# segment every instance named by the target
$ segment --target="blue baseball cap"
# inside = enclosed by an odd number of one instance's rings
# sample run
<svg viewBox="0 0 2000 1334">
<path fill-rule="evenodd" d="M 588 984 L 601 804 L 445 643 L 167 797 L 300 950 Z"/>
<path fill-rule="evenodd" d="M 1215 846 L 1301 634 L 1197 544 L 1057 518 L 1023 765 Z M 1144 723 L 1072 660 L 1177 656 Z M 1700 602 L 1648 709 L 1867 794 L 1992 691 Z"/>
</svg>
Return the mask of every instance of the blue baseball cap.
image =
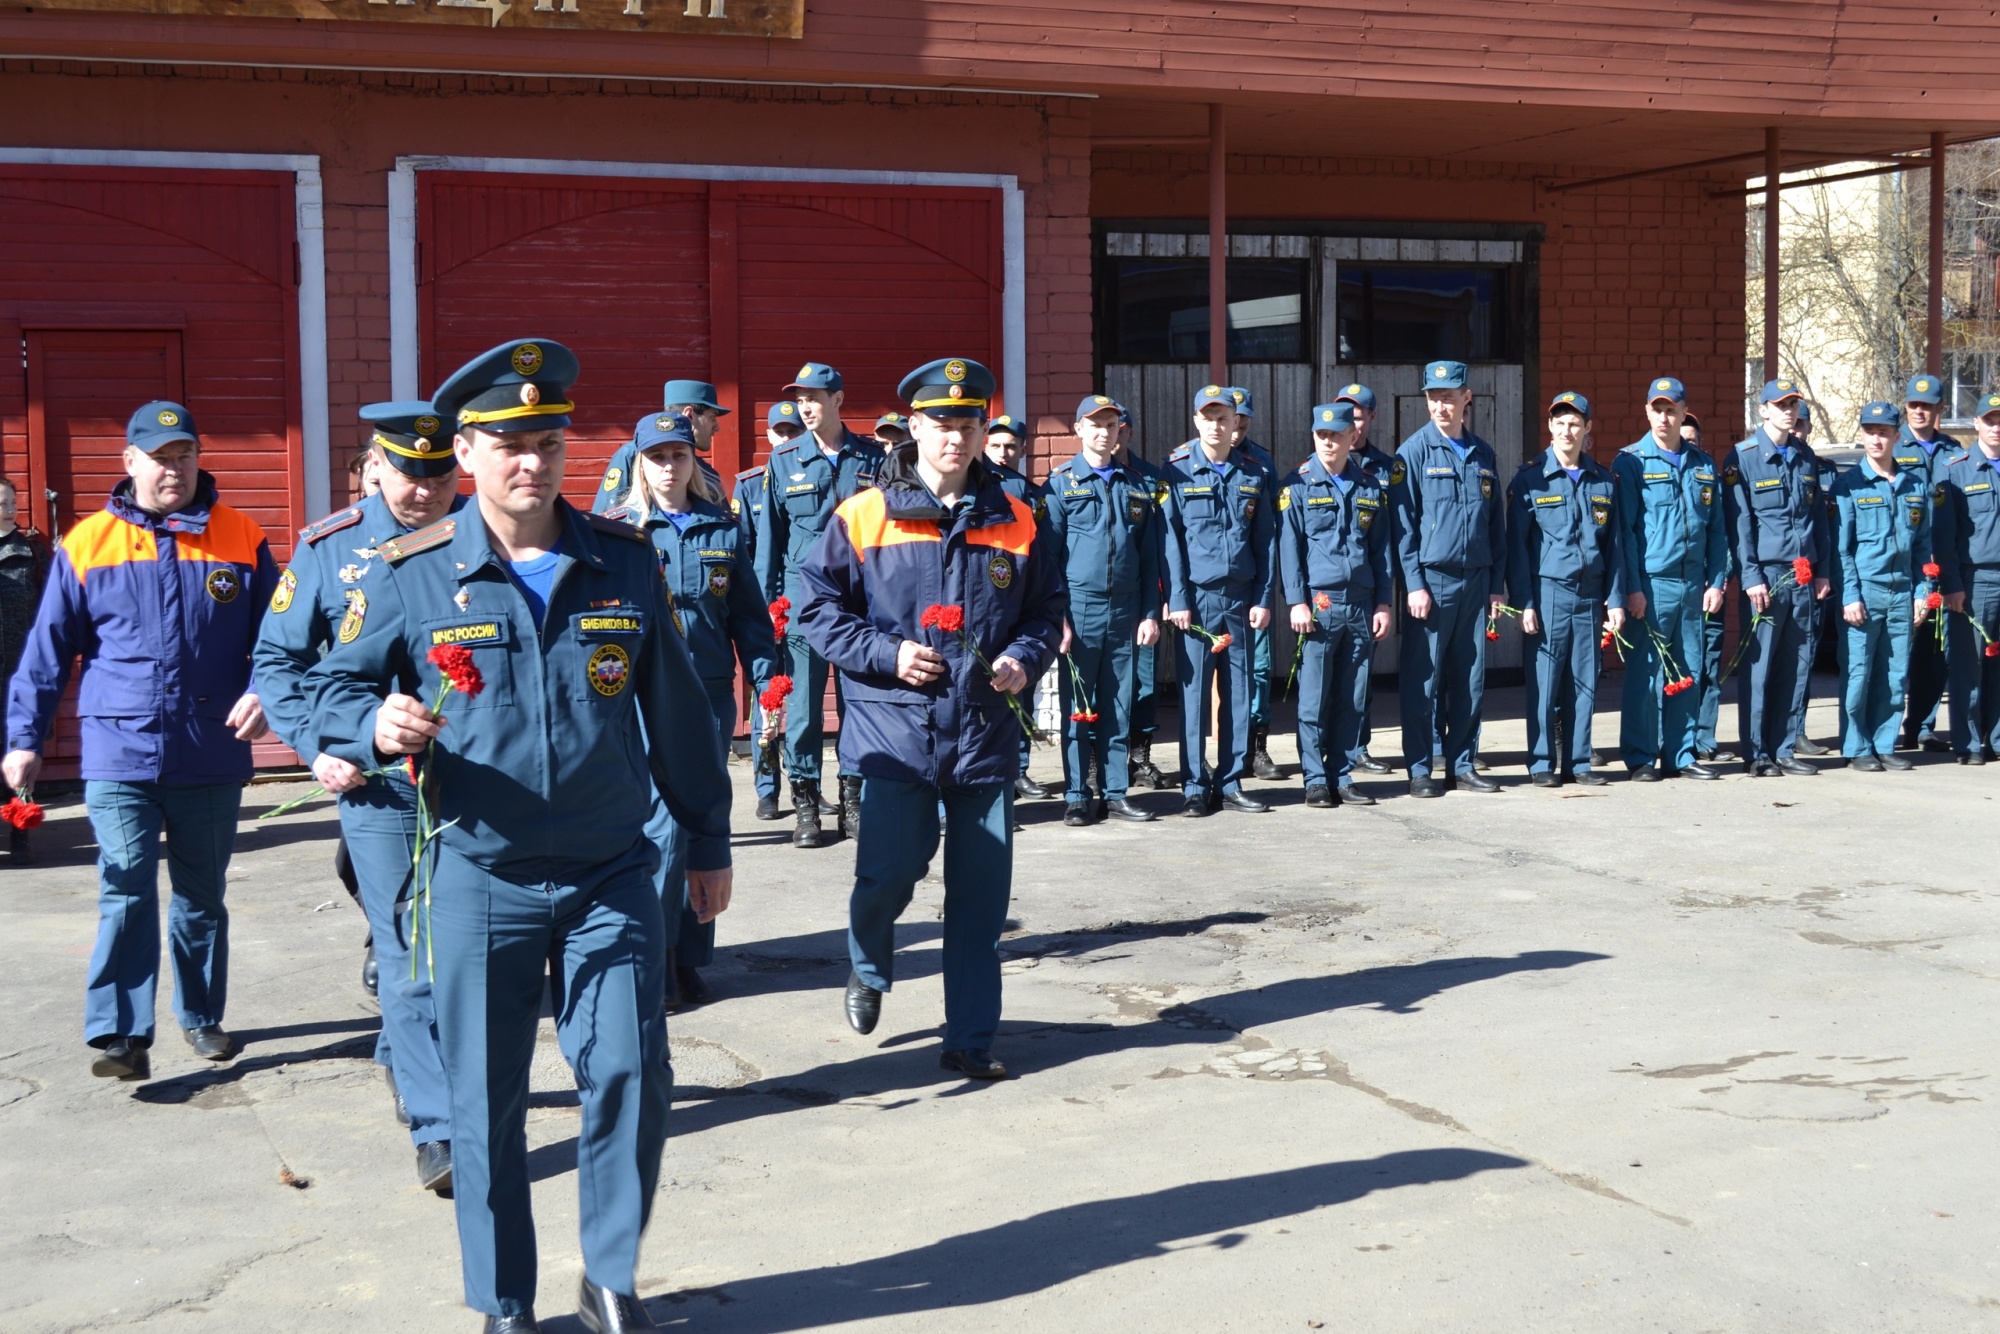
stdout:
<svg viewBox="0 0 2000 1334">
<path fill-rule="evenodd" d="M 1943 382 L 1940 377 L 1927 374 L 1921 374 L 1912 378 L 1907 385 L 1903 400 L 1907 403 L 1921 403 L 1935 406 L 1941 404 L 1944 390 Z"/>
<path fill-rule="evenodd" d="M 997 379 L 988 368 L 975 360 L 954 357 L 937 359 L 910 372 L 899 385 L 898 394 L 914 411 L 935 417 L 986 416 L 988 406 L 998 388 Z"/>
<path fill-rule="evenodd" d="M 1009 415 L 1002 415 L 992 419 L 987 426 L 986 434 L 989 439 L 995 436 L 1009 436 L 1018 439 L 1022 438 L 1018 423 Z"/>
<path fill-rule="evenodd" d="M 1193 397 L 1193 411 L 1198 414 L 1204 408 L 1212 404 L 1221 404 L 1230 408 L 1233 413 L 1238 409 L 1233 388 L 1216 385 L 1209 385 L 1197 391 Z"/>
<path fill-rule="evenodd" d="M 1587 420 L 1591 419 L 1592 413 L 1590 402 L 1586 396 L 1574 391 L 1565 391 L 1552 398 L 1547 413 L 1551 418 L 1563 410 L 1573 411 Z"/>
<path fill-rule="evenodd" d="M 1683 383 L 1674 377 L 1663 376 L 1655 379 L 1649 385 L 1647 404 L 1664 399 L 1675 403 L 1686 404 L 1686 392 Z"/>
<path fill-rule="evenodd" d="M 1989 389 L 1987 393 L 1981 398 L 1976 406 L 1975 417 L 1982 419 L 2000 411 L 2000 389 Z"/>
<path fill-rule="evenodd" d="M 843 390 L 844 383 L 840 373 L 830 366 L 821 363 L 807 362 L 799 370 L 792 381 L 784 387 L 786 392 L 802 389 L 836 392 Z"/>
<path fill-rule="evenodd" d="M 1801 425 L 1811 423 L 1811 412 L 1809 402 L 1801 398 L 1796 414 L 1796 422 Z"/>
<path fill-rule="evenodd" d="M 1235 404 L 1237 413 L 1243 416 L 1255 417 L 1253 396 L 1250 390 L 1237 386 L 1227 386 L 1228 390 Z"/>
<path fill-rule="evenodd" d="M 876 420 L 873 430 L 878 431 L 885 427 L 892 427 L 903 431 L 907 436 L 910 432 L 908 419 L 905 415 L 892 411 L 884 414 Z"/>
<path fill-rule="evenodd" d="M 1123 418 L 1125 410 L 1122 405 L 1108 396 L 1099 394 L 1084 396 L 1079 402 L 1074 420 L 1080 422 L 1088 419 L 1100 412 L 1109 411 L 1116 412 Z"/>
<path fill-rule="evenodd" d="M 1374 392 L 1366 386 L 1358 383 L 1352 383 L 1342 388 L 1334 401 L 1347 401 L 1364 410 L 1373 411 L 1376 405 L 1376 398 Z"/>
<path fill-rule="evenodd" d="M 1331 403 L 1319 405 L 1312 409 L 1309 431 L 1317 432 L 1337 432 L 1352 429 L 1355 425 L 1355 404 L 1352 400 L 1338 399 Z"/>
<path fill-rule="evenodd" d="M 453 428 L 468 425 L 496 435 L 568 427 L 573 406 L 567 392 L 580 373 L 579 361 L 568 348 L 551 340 L 533 339 L 504 343 L 469 361 L 450 376 L 431 397 L 441 421 Z"/>
<path fill-rule="evenodd" d="M 1903 410 L 1895 404 L 1879 400 L 1868 403 L 1861 411 L 1860 422 L 1863 427 L 1872 425 L 1898 429 L 1903 425 L 1904 417 Z"/>
<path fill-rule="evenodd" d="M 379 449 L 389 464 L 408 476 L 424 478 L 445 476 L 455 471 L 457 466 L 452 444 L 452 432 L 445 430 L 443 421 L 428 400 L 373 403 L 362 407 L 357 415 L 373 427 L 370 444 Z"/>
<path fill-rule="evenodd" d="M 692 449 L 698 449 L 691 424 L 685 416 L 679 413 L 659 413 L 640 419 L 635 428 L 633 442 L 635 449 L 641 453 L 652 448 L 675 443 L 685 444 Z"/>
<path fill-rule="evenodd" d="M 663 406 L 669 409 L 690 406 L 712 409 L 725 416 L 732 411 L 718 403 L 716 387 L 711 383 L 692 380 L 677 379 L 666 382 L 663 392 Z"/>
<path fill-rule="evenodd" d="M 1788 379 L 1773 379 L 1764 384 L 1760 397 L 1760 403 L 1767 404 L 1780 402 L 1786 399 L 1802 397 L 1800 389 L 1795 381 Z"/>
<path fill-rule="evenodd" d="M 767 411 L 766 418 L 767 428 L 786 424 L 804 430 L 796 403 L 790 400 L 783 400 L 772 404 Z"/>
<path fill-rule="evenodd" d="M 145 404 L 136 410 L 128 420 L 126 435 L 127 444 L 149 454 L 168 443 L 176 441 L 189 441 L 199 445 L 199 438 L 193 418 L 184 405 L 169 400 L 157 400 Z"/>
<path fill-rule="evenodd" d="M 1423 390 L 1461 389 L 1467 387 L 1469 372 L 1464 363 L 1451 360 L 1439 360 L 1427 364 L 1424 371 Z"/>
</svg>

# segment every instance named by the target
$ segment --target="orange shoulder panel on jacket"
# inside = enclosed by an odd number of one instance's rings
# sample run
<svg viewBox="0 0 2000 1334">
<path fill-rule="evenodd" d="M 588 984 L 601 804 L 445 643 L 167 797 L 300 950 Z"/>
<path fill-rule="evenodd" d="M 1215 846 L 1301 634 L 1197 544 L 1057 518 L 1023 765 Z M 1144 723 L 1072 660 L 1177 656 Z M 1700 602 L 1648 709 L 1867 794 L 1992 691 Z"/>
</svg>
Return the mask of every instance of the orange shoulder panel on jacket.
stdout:
<svg viewBox="0 0 2000 1334">
<path fill-rule="evenodd" d="M 1037 532 L 1032 508 L 1024 501 L 1011 495 L 1007 496 L 1015 518 L 1008 523 L 967 530 L 965 536 L 967 545 L 997 547 L 1024 558 L 1029 552 Z"/>
<path fill-rule="evenodd" d="M 80 521 L 61 541 L 61 546 L 80 582 L 87 582 L 89 572 L 133 562 L 154 561 L 158 557 L 153 532 L 122 519 L 108 510 L 101 510 Z"/>
<path fill-rule="evenodd" d="M 911 543 L 941 541 L 941 534 L 935 521 L 902 521 L 889 517 L 884 492 L 871 487 L 851 497 L 837 508 L 835 517 L 845 524 L 850 545 L 859 561 L 865 562 L 869 551 L 889 546 Z"/>
<path fill-rule="evenodd" d="M 180 559 L 256 565 L 258 547 L 265 541 L 265 534 L 259 525 L 242 512 L 224 504 L 216 504 L 211 510 L 205 532 L 179 534 L 177 545 Z"/>
</svg>

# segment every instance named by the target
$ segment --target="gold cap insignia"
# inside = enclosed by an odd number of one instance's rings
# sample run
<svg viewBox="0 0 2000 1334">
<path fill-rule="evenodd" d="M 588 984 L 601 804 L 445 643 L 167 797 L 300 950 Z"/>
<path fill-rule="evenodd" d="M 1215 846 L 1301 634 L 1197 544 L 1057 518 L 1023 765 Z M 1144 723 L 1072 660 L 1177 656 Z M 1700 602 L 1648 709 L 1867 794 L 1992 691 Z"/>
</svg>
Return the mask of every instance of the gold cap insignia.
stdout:
<svg viewBox="0 0 2000 1334">
<path fill-rule="evenodd" d="M 1921 392 L 1929 392 L 1931 385 L 1927 379 L 1919 379 L 1916 383 L 1917 390 Z"/>
<path fill-rule="evenodd" d="M 944 368 L 944 376 L 947 382 L 956 384 L 964 380 L 967 373 L 965 362 L 958 360 L 952 360 L 947 362 Z"/>
<path fill-rule="evenodd" d="M 1202 391 L 1204 397 L 1214 397 L 1220 394 L 1220 386 L 1209 385 Z"/>
<path fill-rule="evenodd" d="M 539 404 L 541 397 L 541 393 L 537 385 L 531 382 L 522 384 L 519 391 L 519 399 L 524 405 L 533 406 Z"/>
<path fill-rule="evenodd" d="M 181 422 L 178 414 L 170 410 L 163 409 L 157 415 L 157 420 L 160 425 L 168 427 L 176 426 Z"/>
<path fill-rule="evenodd" d="M 1445 378 L 1448 374 L 1446 367 L 1440 366 L 1433 371 L 1435 378 Z"/>
<path fill-rule="evenodd" d="M 668 414 L 663 414 L 655 419 L 655 428 L 662 431 L 672 430 L 674 420 L 673 416 Z"/>
<path fill-rule="evenodd" d="M 961 384 L 953 384 L 949 386 L 949 395 L 951 399 L 956 400 L 962 398 L 965 390 Z"/>
<path fill-rule="evenodd" d="M 803 380 L 810 378 L 813 373 L 813 368 L 812 364 L 808 363 L 799 370 L 794 379 Z"/>
<path fill-rule="evenodd" d="M 425 436 L 433 435 L 439 430 L 441 423 L 437 417 L 426 415 L 416 419 L 413 424 L 418 434 Z"/>
<path fill-rule="evenodd" d="M 795 414 L 795 409 L 792 403 L 780 404 L 780 416 L 791 416 Z"/>
<path fill-rule="evenodd" d="M 532 375 L 541 368 L 544 362 L 544 356 L 539 346 L 531 343 L 524 343 L 515 349 L 510 359 L 510 363 L 515 372 L 522 375 Z"/>
</svg>

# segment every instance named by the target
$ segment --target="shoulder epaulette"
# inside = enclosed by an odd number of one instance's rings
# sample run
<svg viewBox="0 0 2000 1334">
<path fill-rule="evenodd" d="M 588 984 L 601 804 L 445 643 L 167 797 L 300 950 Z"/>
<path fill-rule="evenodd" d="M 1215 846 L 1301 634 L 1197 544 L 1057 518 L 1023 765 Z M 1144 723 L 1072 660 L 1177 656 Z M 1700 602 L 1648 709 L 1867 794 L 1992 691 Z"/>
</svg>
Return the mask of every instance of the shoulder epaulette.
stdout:
<svg viewBox="0 0 2000 1334">
<path fill-rule="evenodd" d="M 1191 455 L 1191 445 L 1184 444 L 1168 455 L 1168 462 L 1177 462 L 1185 459 Z"/>
<path fill-rule="evenodd" d="M 384 560 L 393 563 L 423 551 L 435 548 L 451 540 L 456 530 L 456 518 L 448 517 L 431 525 L 377 544 L 376 551 Z"/>
<path fill-rule="evenodd" d="M 590 513 L 582 513 L 581 517 L 596 531 L 642 543 L 649 543 L 649 539 L 639 529 L 606 514 Z"/>
<path fill-rule="evenodd" d="M 759 465 L 735 474 L 735 480 L 739 482 L 764 474 L 767 468 L 763 465 Z"/>
<path fill-rule="evenodd" d="M 301 530 L 298 537 L 301 543 L 311 545 L 325 537 L 360 522 L 362 515 L 362 506 L 355 505 L 325 517 Z"/>
<path fill-rule="evenodd" d="M 621 524 L 636 527 L 643 524 L 645 516 L 629 506 L 620 505 L 603 512 L 601 517 L 614 520 Z"/>
</svg>

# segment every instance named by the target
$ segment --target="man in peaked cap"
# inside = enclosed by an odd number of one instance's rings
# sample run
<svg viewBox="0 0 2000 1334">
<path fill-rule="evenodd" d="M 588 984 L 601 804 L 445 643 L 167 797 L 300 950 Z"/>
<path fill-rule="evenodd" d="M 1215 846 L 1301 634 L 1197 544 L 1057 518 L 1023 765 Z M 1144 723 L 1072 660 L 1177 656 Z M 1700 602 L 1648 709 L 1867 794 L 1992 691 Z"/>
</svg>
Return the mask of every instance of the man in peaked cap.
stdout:
<svg viewBox="0 0 2000 1334">
<path fill-rule="evenodd" d="M 1344 386 L 1334 401 L 1353 404 L 1356 425 L 1361 431 L 1361 443 L 1353 453 L 1362 468 L 1381 485 L 1386 495 L 1389 487 L 1394 464 L 1394 458 L 1372 442 L 1372 427 L 1377 415 L 1376 397 L 1371 388 L 1357 382 Z M 1359 736 L 1359 751 L 1354 763 L 1354 769 L 1367 774 L 1388 774 L 1391 766 L 1371 756 L 1370 745 L 1372 740 L 1373 660 L 1375 646 L 1371 644 L 1366 686 L 1369 697 L 1362 707 Z M 1391 588 L 1384 591 L 1393 607 L 1401 607 L 1402 601 Z M 1397 567 L 1392 555 L 1390 562 L 1391 578 L 1393 582 Z"/>
<path fill-rule="evenodd" d="M 413 790 L 399 766 L 371 774 L 362 765 L 318 751 L 303 680 L 323 655 L 362 623 L 348 615 L 379 544 L 429 525 L 461 507 L 451 435 L 428 401 L 368 404 L 359 415 L 372 427 L 369 446 L 379 487 L 374 494 L 301 530 L 290 564 L 281 576 L 260 630 L 253 659 L 272 727 L 300 756 L 312 755 L 311 770 L 326 791 L 338 794 L 341 831 L 374 943 L 382 1024 L 374 1056 L 391 1087 L 398 1118 L 410 1128 L 420 1185 L 443 1194 L 451 1189 L 451 1115 L 428 972 L 411 968 L 411 879 L 417 816 Z M 401 693 L 422 695 L 428 682 L 412 677 L 396 684 Z"/>
<path fill-rule="evenodd" d="M 1939 429 L 1944 391 L 1943 378 L 1925 373 L 1910 378 L 1904 394 L 1904 420 L 1894 457 L 1897 469 L 1920 475 L 1936 504 L 1944 470 L 1963 448 L 1960 441 Z M 1942 752 L 1950 751 L 1950 742 L 1936 732 L 1936 715 L 1947 681 L 1946 652 L 1935 634 L 1914 636 L 1911 641 L 1903 738 L 1903 748 Z"/>
<path fill-rule="evenodd" d="M 889 456 L 876 489 L 862 491 L 839 505 L 801 575 L 808 594 L 798 616 L 805 635 L 848 681 L 851 725 L 841 740 L 845 758 L 864 775 L 848 940 L 853 967 L 844 1001 L 848 1023 L 862 1035 L 873 1031 L 894 977 L 894 925 L 938 848 L 943 811 L 945 1024 L 941 1066 L 972 1079 L 1002 1079 L 1007 1069 L 991 1054 L 1001 1009 L 999 942 L 1011 889 L 1013 780 L 1018 770 L 1019 698 L 1054 660 L 1065 611 L 1062 574 L 1030 506 L 1001 488 L 979 448 L 994 378 L 980 363 L 952 357 L 918 368 L 898 388 L 910 406 L 914 443 Z"/>
<path fill-rule="evenodd" d="M 663 994 L 667 933 L 654 876 L 660 850 L 645 834 L 656 791 L 688 838 L 688 894 L 705 920 L 727 907 L 731 887 L 728 812 L 731 795 L 706 694 L 679 633 L 652 545 L 631 526 L 571 507 L 560 494 L 576 358 L 558 343 L 528 339 L 499 346 L 460 369 L 433 395 L 438 417 L 457 426 L 453 449 L 476 494 L 457 514 L 380 545 L 334 649 L 312 673 L 317 750 L 370 767 L 396 755 L 419 755 L 440 828 L 425 857 L 424 957 L 433 962 L 437 1025 L 452 1110 L 454 1190 L 466 1299 L 494 1334 L 534 1331 L 537 1267 L 525 1130 L 530 1068 L 542 1001 L 553 994 L 557 1035 L 578 1082 L 582 1324 L 592 1331 L 654 1329 L 635 1292 L 639 1242 L 656 1194 L 670 1096 Z M 446 725 L 397 682 L 439 679 L 427 653 L 445 645 L 468 649 L 482 688 L 444 695 Z"/>
<path fill-rule="evenodd" d="M 891 411 L 878 418 L 873 429 L 873 438 L 886 450 L 907 442 L 911 438 L 907 419 L 903 414 Z"/>
<path fill-rule="evenodd" d="M 666 381 L 663 390 L 663 407 L 665 412 L 687 418 L 695 440 L 699 465 L 720 492 L 720 478 L 705 456 L 711 449 L 721 416 L 730 414 L 731 409 L 720 405 L 716 388 L 712 383 L 685 379 Z M 639 452 L 634 442 L 629 441 L 619 447 L 605 469 L 592 502 L 593 511 L 602 513 L 622 502 L 631 490 L 636 457 Z"/>
</svg>

